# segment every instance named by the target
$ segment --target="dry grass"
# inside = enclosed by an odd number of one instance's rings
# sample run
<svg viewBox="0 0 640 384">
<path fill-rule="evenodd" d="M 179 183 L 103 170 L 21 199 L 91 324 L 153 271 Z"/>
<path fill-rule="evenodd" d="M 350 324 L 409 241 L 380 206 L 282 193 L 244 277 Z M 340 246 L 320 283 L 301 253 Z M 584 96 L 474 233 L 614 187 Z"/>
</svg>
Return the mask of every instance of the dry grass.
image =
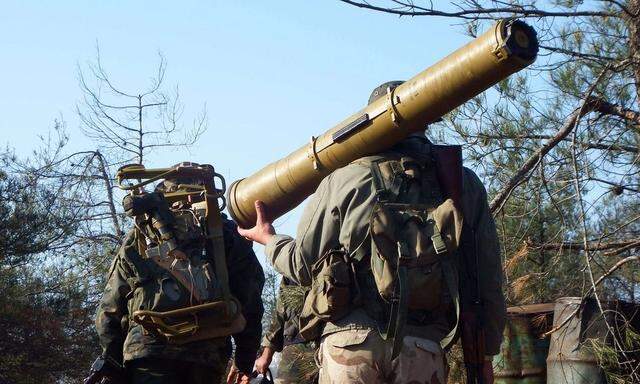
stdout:
<svg viewBox="0 0 640 384">
<path fill-rule="evenodd" d="M 463 351 L 459 340 L 446 354 L 448 369 L 447 384 L 466 384 L 466 373 L 464 363 L 463 355 Z"/>
<path fill-rule="evenodd" d="M 515 296 L 518 300 L 518 302 L 525 303 L 532 301 L 534 297 L 530 290 L 528 289 L 532 281 L 536 274 L 526 274 L 515 279 L 511 284 L 511 288 Z"/>
<path fill-rule="evenodd" d="M 528 256 L 530 248 L 527 242 L 523 242 L 522 247 L 516 252 L 506 261 L 505 268 L 505 273 L 513 273 L 516 267 Z"/>
</svg>

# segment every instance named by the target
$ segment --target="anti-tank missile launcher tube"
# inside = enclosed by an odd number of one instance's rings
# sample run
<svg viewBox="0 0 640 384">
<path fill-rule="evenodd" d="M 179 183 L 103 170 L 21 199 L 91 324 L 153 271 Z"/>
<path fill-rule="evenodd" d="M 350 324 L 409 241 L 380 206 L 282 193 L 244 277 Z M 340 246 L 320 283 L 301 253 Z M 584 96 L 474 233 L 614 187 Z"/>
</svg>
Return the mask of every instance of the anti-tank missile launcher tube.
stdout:
<svg viewBox="0 0 640 384">
<path fill-rule="evenodd" d="M 262 200 L 267 206 L 273 218 L 279 217 L 299 204 L 315 190 L 322 179 L 335 170 L 360 157 L 387 149 L 410 134 L 424 129 L 425 125 L 434 121 L 495 84 L 534 62 L 538 51 L 538 44 L 535 31 L 525 23 L 517 20 L 501 20 L 485 33 L 396 88 L 318 137 L 312 137 L 309 143 L 287 156 L 265 167 L 249 177 L 234 182 L 228 193 L 229 213 L 242 228 L 254 225 L 256 218 L 254 200 Z"/>
</svg>

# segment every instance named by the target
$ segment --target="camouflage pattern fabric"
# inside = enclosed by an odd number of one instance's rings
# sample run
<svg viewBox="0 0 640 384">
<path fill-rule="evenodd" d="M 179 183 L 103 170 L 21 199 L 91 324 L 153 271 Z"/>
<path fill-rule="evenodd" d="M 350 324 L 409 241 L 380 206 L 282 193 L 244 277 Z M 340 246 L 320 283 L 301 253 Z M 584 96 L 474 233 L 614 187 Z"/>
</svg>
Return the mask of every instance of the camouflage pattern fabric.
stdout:
<svg viewBox="0 0 640 384">
<path fill-rule="evenodd" d="M 334 333 L 324 337 L 321 343 L 318 355 L 321 366 L 319 376 L 319 384 L 336 384 L 340 383 L 363 384 L 401 384 L 413 383 L 446 384 L 445 368 L 443 352 L 439 345 L 431 340 L 410 336 L 406 336 L 403 341 L 404 345 L 399 356 L 391 360 L 392 340 L 383 340 L 376 331 L 362 330 L 348 330 Z"/>
<path fill-rule="evenodd" d="M 299 335 L 298 322 L 304 294 L 300 291 L 300 287 L 293 285 L 284 277 L 281 282 L 276 302 L 276 309 L 273 314 L 269 328 L 263 337 L 262 346 L 270 348 L 281 353 L 275 382 L 279 384 L 312 383 L 317 382 L 317 376 L 318 368 L 315 361 L 315 356 L 317 349 L 315 342 L 303 343 Z"/>
<path fill-rule="evenodd" d="M 155 336 L 144 331 L 140 325 L 132 321 L 129 317 L 134 311 L 139 310 L 144 303 L 154 302 L 154 295 L 173 294 L 181 294 L 177 292 L 168 292 L 160 282 L 171 278 L 170 273 L 144 267 L 152 261 L 141 258 L 138 252 L 137 239 L 134 230 L 128 234 L 115 259 L 96 316 L 96 327 L 103 353 L 128 367 L 131 360 L 149 361 L 160 359 L 212 366 L 216 366 L 223 361 L 225 365 L 231 354 L 231 338 L 212 339 L 193 342 L 181 345 L 169 344 Z M 251 244 L 238 235 L 235 223 L 225 219 L 224 228 L 225 243 L 230 289 L 232 294 L 240 301 L 247 324 L 243 331 L 232 336 L 236 346 L 234 359 L 237 366 L 246 373 L 251 371 L 260 342 L 262 329 L 261 323 L 263 311 L 261 294 L 264 283 L 263 271 L 252 249 Z M 164 273 L 163 277 L 156 274 Z"/>
<path fill-rule="evenodd" d="M 282 350 L 277 372 L 276 384 L 289 384 L 306 383 L 311 384 L 317 382 L 317 378 L 318 368 L 315 361 L 315 356 L 317 349 L 314 342 L 302 343 L 287 345 Z"/>
<path fill-rule="evenodd" d="M 269 327 L 263 336 L 262 343 L 262 347 L 269 347 L 275 351 L 281 352 L 286 344 L 292 344 L 301 342 L 298 325 L 299 321 L 299 315 L 302 305 L 303 294 L 297 292 L 299 287 L 290 284 L 285 277 L 281 282 L 276 300 L 275 310 L 273 312 Z"/>
<path fill-rule="evenodd" d="M 156 359 L 139 359 L 129 363 L 128 371 L 130 384 L 173 384 L 177 383 L 190 384 L 211 384 L 220 383 L 223 376 L 226 364 L 221 362 L 215 365 L 205 365 L 174 360 Z"/>
</svg>

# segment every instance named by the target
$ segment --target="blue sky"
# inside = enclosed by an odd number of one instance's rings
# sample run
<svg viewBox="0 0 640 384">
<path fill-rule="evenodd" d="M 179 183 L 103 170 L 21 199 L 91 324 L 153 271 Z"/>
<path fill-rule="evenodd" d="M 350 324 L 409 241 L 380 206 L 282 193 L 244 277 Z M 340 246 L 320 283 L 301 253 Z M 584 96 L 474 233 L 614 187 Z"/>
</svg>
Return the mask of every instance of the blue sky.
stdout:
<svg viewBox="0 0 640 384">
<path fill-rule="evenodd" d="M 94 144 L 81 135 L 74 105 L 81 99 L 76 68 L 94 57 L 96 41 L 100 47 L 103 64 L 118 86 L 134 91 L 146 86 L 157 65 L 157 52 L 161 51 L 168 61 L 166 85 L 178 85 L 185 106 L 184 123 L 188 124 L 206 103 L 209 129 L 191 150 L 157 152 L 146 166 L 165 166 L 186 160 L 213 164 L 231 182 L 294 150 L 364 105 L 371 90 L 383 81 L 409 78 L 469 40 L 454 20 L 430 18 L 400 18 L 350 7 L 336 0 L 220 1 L 79 1 L 4 1 L 0 9 L 0 144 L 14 147 L 19 155 L 27 155 L 37 145 L 38 135 L 46 135 L 54 119 L 63 115 L 71 138 L 70 148 L 74 150 L 93 148 Z M 279 230 L 293 234 L 299 211 L 280 220 Z"/>
</svg>

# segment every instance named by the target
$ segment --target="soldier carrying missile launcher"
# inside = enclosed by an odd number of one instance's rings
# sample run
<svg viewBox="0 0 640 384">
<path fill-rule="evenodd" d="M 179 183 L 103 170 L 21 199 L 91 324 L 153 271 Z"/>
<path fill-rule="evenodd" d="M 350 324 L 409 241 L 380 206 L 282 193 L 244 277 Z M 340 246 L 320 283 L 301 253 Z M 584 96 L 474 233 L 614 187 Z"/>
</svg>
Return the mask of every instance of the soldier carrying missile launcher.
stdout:
<svg viewBox="0 0 640 384">
<path fill-rule="evenodd" d="M 443 350 L 462 335 L 468 384 L 493 384 L 492 356 L 498 353 L 506 315 L 498 241 L 494 222 L 488 207 L 486 191 L 475 173 L 462 167 L 460 146 L 433 146 L 424 135 L 425 126 L 493 84 L 534 62 L 538 49 L 535 31 L 520 21 L 502 20 L 486 33 L 408 81 L 386 83 L 374 91 L 367 107 L 291 154 L 230 187 L 230 213 L 241 224 L 240 235 L 265 245 L 267 258 L 283 276 L 300 285 L 309 287 L 300 319 L 300 334 L 307 340 L 319 338 L 320 383 L 403 383 L 410 382 L 445 383 Z M 315 189 L 300 222 L 296 239 L 275 233 L 272 220 L 299 203 Z"/>
<path fill-rule="evenodd" d="M 404 383 L 411 382 L 446 383 L 443 348 L 452 341 L 456 326 L 458 268 L 455 264 L 459 249 L 465 253 L 477 252 L 482 284 L 480 292 L 483 301 L 484 339 L 487 364 L 483 364 L 483 383 L 492 383 L 491 355 L 498 354 L 506 313 L 501 287 L 502 277 L 498 241 L 494 223 L 489 211 L 485 190 L 476 175 L 468 169 L 460 170 L 463 174 L 462 213 L 443 194 L 444 187 L 438 180 L 433 145 L 422 135 L 414 134 L 385 152 L 362 158 L 334 172 L 321 183 L 301 218 L 297 238 L 275 234 L 268 220 L 269 212 L 261 203 L 258 207 L 258 225 L 251 230 L 240 230 L 241 235 L 266 245 L 266 255 L 278 271 L 298 284 L 312 286 L 301 316 L 321 314 L 328 318 L 322 329 L 304 328 L 303 333 L 320 335 L 322 339 L 319 355 L 320 369 L 320 384 L 340 382 L 359 383 Z M 461 217 L 465 218 L 479 247 L 473 251 L 471 242 L 463 243 Z M 398 86 L 397 82 L 384 84 L 372 93 L 373 100 L 388 87 Z M 385 292 L 383 288 L 397 283 L 407 288 Z M 403 266 L 404 258 L 419 260 L 413 265 Z M 396 296 L 405 308 L 391 304 Z M 331 311 L 322 312 L 323 307 L 333 307 Z M 394 265 L 396 252 L 401 258 Z"/>
</svg>

